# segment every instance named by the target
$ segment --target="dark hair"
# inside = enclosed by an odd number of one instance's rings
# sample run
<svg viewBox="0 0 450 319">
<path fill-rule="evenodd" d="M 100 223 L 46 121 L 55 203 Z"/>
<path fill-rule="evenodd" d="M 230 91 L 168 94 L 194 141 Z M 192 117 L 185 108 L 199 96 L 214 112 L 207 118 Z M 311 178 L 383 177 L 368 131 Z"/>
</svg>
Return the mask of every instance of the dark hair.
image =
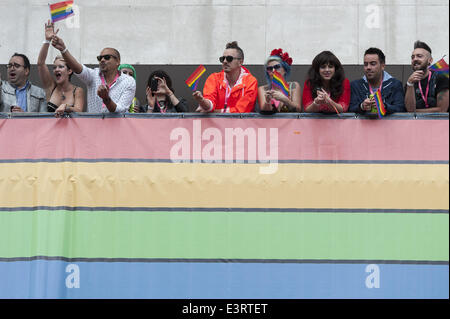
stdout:
<svg viewBox="0 0 450 319">
<path fill-rule="evenodd" d="M 312 92 L 313 98 L 317 97 L 317 90 L 323 87 L 322 80 L 320 73 L 320 67 L 324 65 L 331 65 L 335 67 L 335 72 L 333 76 L 330 81 L 330 92 L 331 98 L 335 99 L 340 97 L 343 92 L 343 83 L 345 79 L 345 73 L 341 63 L 337 57 L 333 53 L 329 51 L 323 51 L 315 57 L 309 70 L 307 76 Z"/>
<path fill-rule="evenodd" d="M 243 50 L 239 47 L 237 41 L 232 41 L 234 42 L 231 42 L 226 45 L 226 49 L 234 49 L 238 51 L 239 55 L 239 56 L 243 61 L 244 59 L 244 54 Z"/>
<path fill-rule="evenodd" d="M 432 53 L 432 51 L 430 47 L 425 43 L 419 40 L 417 40 L 414 44 L 414 50 L 419 48 L 424 49 L 430 53 L 431 55 Z"/>
<path fill-rule="evenodd" d="M 370 54 L 374 54 L 378 55 L 379 59 L 381 64 L 385 64 L 386 59 L 384 54 L 380 49 L 371 47 L 372 48 L 367 49 L 365 53 L 364 52 L 364 56 Z"/>
<path fill-rule="evenodd" d="M 28 58 L 23 54 L 15 53 L 11 56 L 14 57 L 21 57 L 24 61 L 24 68 L 31 70 L 30 69 L 30 62 Z"/>
<path fill-rule="evenodd" d="M 148 79 L 147 86 L 147 87 L 151 87 L 151 82 L 154 77 L 157 77 L 165 79 L 167 85 L 170 90 L 174 93 L 176 93 L 175 92 L 172 86 L 172 81 L 170 77 L 165 71 L 161 70 L 155 70 L 155 71 L 151 73 Z"/>
</svg>

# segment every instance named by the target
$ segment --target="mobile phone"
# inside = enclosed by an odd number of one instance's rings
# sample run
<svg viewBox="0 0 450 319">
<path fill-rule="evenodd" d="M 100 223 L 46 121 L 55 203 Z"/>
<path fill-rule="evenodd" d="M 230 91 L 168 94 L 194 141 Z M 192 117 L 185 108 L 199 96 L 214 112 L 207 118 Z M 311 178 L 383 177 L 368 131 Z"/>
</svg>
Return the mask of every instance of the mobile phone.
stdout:
<svg viewBox="0 0 450 319">
<path fill-rule="evenodd" d="M 152 92 L 152 96 L 154 96 L 154 91 L 155 93 L 158 89 L 158 80 L 155 78 L 153 78 L 151 79 L 150 88 Z"/>
</svg>

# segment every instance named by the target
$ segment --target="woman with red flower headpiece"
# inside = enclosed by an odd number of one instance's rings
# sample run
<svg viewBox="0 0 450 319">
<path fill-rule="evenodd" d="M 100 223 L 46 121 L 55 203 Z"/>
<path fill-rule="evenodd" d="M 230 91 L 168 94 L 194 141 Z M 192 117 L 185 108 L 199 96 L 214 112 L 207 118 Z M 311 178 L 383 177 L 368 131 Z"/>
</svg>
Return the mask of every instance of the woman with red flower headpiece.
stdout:
<svg viewBox="0 0 450 319">
<path fill-rule="evenodd" d="M 271 53 L 265 64 L 265 73 L 267 84 L 258 88 L 258 101 L 262 114 L 272 114 L 278 112 L 301 112 L 301 88 L 299 82 L 287 82 L 289 77 L 293 60 L 286 51 L 284 54 L 282 49 L 274 49 Z M 288 85 L 288 94 L 284 93 L 280 88 L 272 85 L 273 81 L 273 78 L 275 71 L 284 78 Z"/>
<path fill-rule="evenodd" d="M 323 51 L 315 57 L 308 72 L 307 80 L 305 82 L 303 92 L 303 104 L 305 112 L 316 113 L 340 113 L 347 112 L 350 102 L 350 82 L 345 76 L 344 70 L 338 58 L 331 51 Z"/>
</svg>

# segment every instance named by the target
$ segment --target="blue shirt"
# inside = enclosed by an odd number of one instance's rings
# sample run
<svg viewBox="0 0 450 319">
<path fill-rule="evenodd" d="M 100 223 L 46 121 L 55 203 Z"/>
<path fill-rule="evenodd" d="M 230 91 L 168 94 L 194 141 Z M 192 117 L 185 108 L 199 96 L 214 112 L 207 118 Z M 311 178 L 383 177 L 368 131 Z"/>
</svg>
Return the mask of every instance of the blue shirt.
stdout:
<svg viewBox="0 0 450 319">
<path fill-rule="evenodd" d="M 27 112 L 27 89 L 30 84 L 28 80 L 23 88 L 16 88 L 15 92 L 16 96 L 17 105 L 25 112 Z"/>
</svg>

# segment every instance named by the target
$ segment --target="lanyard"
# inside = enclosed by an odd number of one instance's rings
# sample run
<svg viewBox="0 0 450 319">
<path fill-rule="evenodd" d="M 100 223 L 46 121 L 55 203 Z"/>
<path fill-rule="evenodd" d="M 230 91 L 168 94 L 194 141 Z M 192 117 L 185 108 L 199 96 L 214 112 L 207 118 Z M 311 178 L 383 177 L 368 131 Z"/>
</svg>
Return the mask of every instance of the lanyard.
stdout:
<svg viewBox="0 0 450 319">
<path fill-rule="evenodd" d="M 166 113 L 166 109 L 167 110 L 165 103 L 163 107 L 161 107 L 158 100 L 156 98 L 156 103 L 160 110 L 160 113 Z"/>
<path fill-rule="evenodd" d="M 228 108 L 228 101 L 231 95 L 232 88 L 230 88 L 230 86 L 227 80 L 226 82 L 226 87 L 225 98 L 225 102 L 224 107 L 222 111 L 224 113 L 226 113 Z"/>
<path fill-rule="evenodd" d="M 422 98 L 425 103 L 426 108 L 430 107 L 429 106 L 427 101 L 429 90 L 430 84 L 430 80 L 432 75 L 430 71 L 429 73 L 428 80 L 426 90 L 425 96 L 424 96 L 421 84 L 421 81 L 418 82 L 418 84 Z"/>
<path fill-rule="evenodd" d="M 110 89 L 116 82 L 119 77 L 119 72 L 118 72 L 115 77 L 113 81 L 110 85 L 107 84 L 103 75 L 102 73 L 100 76 L 102 84 L 103 85 L 107 86 Z M 103 102 L 102 107 L 106 108 L 106 106 Z"/>
</svg>

